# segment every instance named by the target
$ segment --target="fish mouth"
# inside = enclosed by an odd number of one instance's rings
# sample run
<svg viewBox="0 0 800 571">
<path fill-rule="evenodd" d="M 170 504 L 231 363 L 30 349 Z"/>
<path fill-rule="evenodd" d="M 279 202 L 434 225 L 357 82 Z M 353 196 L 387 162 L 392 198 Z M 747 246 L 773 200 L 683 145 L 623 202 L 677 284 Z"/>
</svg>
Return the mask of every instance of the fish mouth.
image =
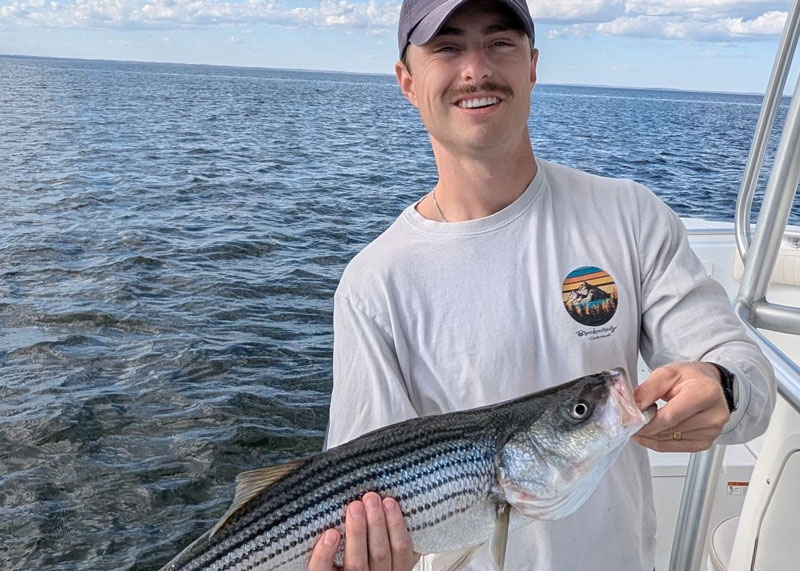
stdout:
<svg viewBox="0 0 800 571">
<path fill-rule="evenodd" d="M 633 390 L 628 377 L 624 369 L 620 368 L 616 368 L 608 371 L 610 378 L 610 388 L 612 392 L 612 397 L 619 411 L 621 424 L 624 429 L 628 430 L 637 431 L 651 420 L 655 412 L 653 407 L 643 412 L 637 406 L 633 396 Z"/>
</svg>

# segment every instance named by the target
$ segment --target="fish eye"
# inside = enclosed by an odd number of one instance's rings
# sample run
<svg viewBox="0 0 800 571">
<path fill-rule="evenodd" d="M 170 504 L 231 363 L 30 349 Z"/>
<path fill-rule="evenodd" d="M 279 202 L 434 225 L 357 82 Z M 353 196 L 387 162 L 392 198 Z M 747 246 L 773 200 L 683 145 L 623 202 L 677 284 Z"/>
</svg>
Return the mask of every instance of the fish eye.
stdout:
<svg viewBox="0 0 800 571">
<path fill-rule="evenodd" d="M 578 420 L 583 420 L 587 418 L 591 412 L 591 408 L 587 402 L 582 400 L 577 400 L 572 406 L 570 410 L 570 415 L 573 419 Z"/>
</svg>

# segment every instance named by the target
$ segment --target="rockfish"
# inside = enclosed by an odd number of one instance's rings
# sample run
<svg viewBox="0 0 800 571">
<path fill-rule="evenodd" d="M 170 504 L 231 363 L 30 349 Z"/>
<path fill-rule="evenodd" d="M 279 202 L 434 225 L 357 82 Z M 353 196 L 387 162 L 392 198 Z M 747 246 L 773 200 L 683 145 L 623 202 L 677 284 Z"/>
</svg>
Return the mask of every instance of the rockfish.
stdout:
<svg viewBox="0 0 800 571">
<path fill-rule="evenodd" d="M 237 479 L 236 495 L 231 507 L 218 524 L 181 552 L 161 571 L 237 571 L 242 570 L 305 571 L 317 538 L 329 527 L 344 533 L 345 506 L 370 491 L 397 499 L 405 518 L 416 553 L 450 552 L 442 565 L 450 570 L 465 564 L 478 546 L 490 540 L 494 561 L 502 568 L 509 525 L 517 527 L 530 519 L 555 519 L 571 514 L 586 500 L 631 437 L 652 418 L 652 411 L 644 413 L 637 408 L 625 372 L 620 368 L 580 378 L 528 396 L 481 408 L 407 420 L 369 433 L 330 450 L 289 463 L 243 473 Z M 344 537 L 339 549 L 339 564 L 343 553 Z"/>
</svg>

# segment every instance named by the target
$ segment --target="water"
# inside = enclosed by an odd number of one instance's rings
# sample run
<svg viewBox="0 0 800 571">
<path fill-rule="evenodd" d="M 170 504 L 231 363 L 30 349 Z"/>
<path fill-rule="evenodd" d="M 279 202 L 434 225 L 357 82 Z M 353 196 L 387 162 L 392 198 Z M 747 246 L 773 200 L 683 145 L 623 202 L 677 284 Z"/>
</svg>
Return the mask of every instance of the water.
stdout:
<svg viewBox="0 0 800 571">
<path fill-rule="evenodd" d="M 432 154 L 416 112 L 401 96 L 392 77 L 209 67 L 0 57 L 0 506 L 0 567 L 11 570 L 154 569 L 214 523 L 229 505 L 235 474 L 318 450 L 322 444 L 330 390 L 332 295 L 345 263 L 435 182 Z M 761 98 L 752 96 L 541 85 L 535 89 L 531 124 L 535 151 L 541 156 L 601 174 L 631 177 L 651 187 L 681 214 L 730 220 Z"/>
</svg>

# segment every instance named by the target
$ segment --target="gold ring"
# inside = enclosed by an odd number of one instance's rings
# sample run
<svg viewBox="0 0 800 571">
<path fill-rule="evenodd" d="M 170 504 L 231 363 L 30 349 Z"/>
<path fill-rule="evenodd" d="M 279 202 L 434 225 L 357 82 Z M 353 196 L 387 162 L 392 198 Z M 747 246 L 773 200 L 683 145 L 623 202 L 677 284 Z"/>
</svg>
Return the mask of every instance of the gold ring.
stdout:
<svg viewBox="0 0 800 571">
<path fill-rule="evenodd" d="M 678 441 L 682 440 L 682 434 L 680 431 L 676 431 L 672 433 L 672 438 L 673 440 Z"/>
</svg>

